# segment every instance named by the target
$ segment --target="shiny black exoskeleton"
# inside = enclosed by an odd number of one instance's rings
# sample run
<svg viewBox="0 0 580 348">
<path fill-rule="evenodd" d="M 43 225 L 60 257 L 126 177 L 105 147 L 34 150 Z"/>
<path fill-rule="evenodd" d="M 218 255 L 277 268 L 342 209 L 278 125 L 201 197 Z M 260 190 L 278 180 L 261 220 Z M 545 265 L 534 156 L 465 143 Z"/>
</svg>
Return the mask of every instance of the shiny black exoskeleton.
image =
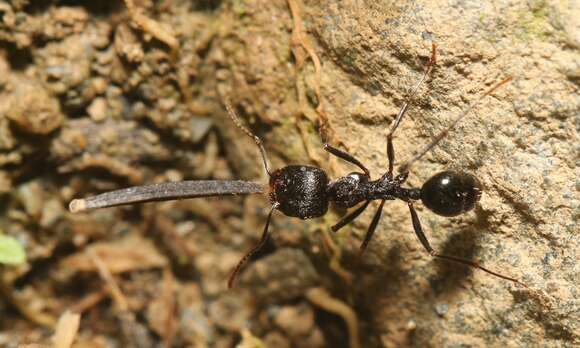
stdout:
<svg viewBox="0 0 580 348">
<path fill-rule="evenodd" d="M 389 136 L 387 150 L 389 161 L 389 170 L 377 180 L 371 180 L 369 171 L 364 165 L 351 155 L 327 144 L 324 145 L 324 149 L 336 156 L 358 166 L 363 172 L 354 172 L 330 182 L 325 172 L 318 167 L 295 165 L 287 166 L 270 173 L 269 196 L 273 207 L 270 213 L 263 238 L 267 237 L 267 229 L 272 211 L 276 209 L 289 216 L 305 219 L 323 216 L 327 211 L 329 203 L 341 208 L 350 208 L 360 204 L 358 208 L 330 228 L 335 232 L 347 225 L 359 216 L 373 200 L 380 200 L 380 204 L 370 225 L 360 247 L 360 253 L 364 252 L 373 235 L 381 216 L 384 203 L 388 200 L 402 200 L 408 204 L 415 233 L 424 247 L 432 256 L 465 264 L 512 281 L 513 279 L 488 270 L 472 261 L 436 253 L 430 245 L 424 233 L 418 216 L 413 205 L 414 201 L 421 200 L 425 206 L 438 215 L 447 216 L 455 216 L 473 209 L 481 196 L 482 188 L 477 178 L 467 173 L 450 171 L 444 171 L 433 176 L 420 189 L 402 187 L 408 176 L 407 171 L 393 177 L 393 164 L 394 154 L 392 140 Z"/>
<path fill-rule="evenodd" d="M 472 110 L 478 102 L 511 79 L 511 77 L 499 82 L 468 107 L 430 143 L 400 167 L 398 175 L 393 175 L 395 153 L 393 143 L 393 135 L 400 123 L 413 97 L 432 69 L 435 62 L 435 44 L 423 77 L 413 89 L 397 115 L 387 136 L 387 147 L 388 169 L 380 178 L 372 181 L 369 170 L 353 156 L 324 143 L 324 150 L 358 167 L 363 172 L 354 172 L 331 181 L 323 169 L 317 167 L 301 165 L 291 165 L 271 172 L 262 140 L 242 125 L 228 98 L 224 99 L 225 106 L 233 122 L 256 143 L 260 151 L 264 168 L 269 177 L 268 193 L 272 206 L 268 215 L 260 241 L 238 262 L 229 279 L 228 286 L 232 287 L 236 276 L 252 255 L 264 246 L 269 236 L 268 230 L 273 213 L 277 210 L 288 216 L 306 219 L 323 216 L 331 203 L 340 208 L 358 207 L 344 217 L 330 229 L 335 232 L 355 220 L 375 199 L 380 202 L 360 247 L 360 253 L 365 250 L 379 222 L 384 204 L 388 200 L 401 200 L 408 205 L 414 231 L 424 248 L 434 257 L 459 263 L 482 270 L 488 273 L 524 285 L 517 280 L 486 269 L 474 261 L 441 254 L 434 251 L 426 237 L 414 206 L 415 201 L 421 200 L 425 206 L 435 213 L 444 216 L 455 216 L 473 209 L 481 196 L 482 186 L 475 177 L 466 173 L 447 171 L 437 174 L 428 180 L 420 189 L 403 187 L 412 164 L 428 152 L 442 140 L 456 124 Z M 231 195 L 263 193 L 265 188 L 263 184 L 238 180 L 190 180 L 132 187 L 104 193 L 84 199 L 74 199 L 70 205 L 71 212 L 78 212 L 99 208 L 146 202 Z"/>
<path fill-rule="evenodd" d="M 306 219 L 322 216 L 327 213 L 329 202 L 340 208 L 351 208 L 363 202 L 375 200 L 392 200 L 399 199 L 404 201 L 421 200 L 425 206 L 438 215 L 449 217 L 456 216 L 473 209 L 481 196 L 482 188 L 477 178 L 465 172 L 444 171 L 435 175 L 424 184 L 421 189 L 401 187 L 407 178 L 408 174 L 404 174 L 394 177 L 387 173 L 377 180 L 371 181 L 367 174 L 354 172 L 330 182 L 324 170 L 311 166 L 291 165 L 275 171 L 270 175 L 270 199 L 273 204 L 278 204 L 277 209 L 288 216 Z"/>
<path fill-rule="evenodd" d="M 425 206 L 438 215 L 449 217 L 453 217 L 473 209 L 481 197 L 482 187 L 477 178 L 467 173 L 449 171 L 445 171 L 435 175 L 424 184 L 421 190 L 421 200 Z"/>
<path fill-rule="evenodd" d="M 482 186 L 474 176 L 461 172 L 445 171 L 432 176 L 420 189 L 403 187 L 408 176 L 410 166 L 436 145 L 481 99 L 511 79 L 509 78 L 499 82 L 462 113 L 428 145 L 400 167 L 399 175 L 393 175 L 395 153 L 393 143 L 393 134 L 398 127 L 409 105 L 410 101 L 435 64 L 435 44 L 432 54 L 422 79 L 413 89 L 395 119 L 387 137 L 387 146 L 388 170 L 378 179 L 372 181 L 369 170 L 359 161 L 351 155 L 328 144 L 324 144 L 324 149 L 334 155 L 359 167 L 363 172 L 354 172 L 332 181 L 321 168 L 302 165 L 292 165 L 270 172 L 261 140 L 242 125 L 230 104 L 226 102 L 226 107 L 233 121 L 247 134 L 254 139 L 260 150 L 265 169 L 269 176 L 269 197 L 272 204 L 261 239 L 241 260 L 232 274 L 229 284 L 231 288 L 236 275 L 251 256 L 264 245 L 268 237 L 268 228 L 273 211 L 278 210 L 288 216 L 306 219 L 323 216 L 327 212 L 330 202 L 341 209 L 360 206 L 345 216 L 331 228 L 335 232 L 356 219 L 369 205 L 371 201 L 379 199 L 380 203 L 360 247 L 360 252 L 364 251 L 372 237 L 380 219 L 384 204 L 388 200 L 402 200 L 408 205 L 414 230 L 423 247 L 434 257 L 456 262 L 476 268 L 496 276 L 519 283 L 516 279 L 505 276 L 485 268 L 473 261 L 437 253 L 430 245 L 426 237 L 414 206 L 414 201 L 421 200 L 425 206 L 438 215 L 450 217 L 472 210 L 481 197 Z"/>
<path fill-rule="evenodd" d="M 328 196 L 328 177 L 322 169 L 316 167 L 299 165 L 290 165 L 275 171 L 270 176 L 270 180 L 269 184 L 270 188 L 269 197 L 272 203 L 278 203 L 278 209 L 288 216 L 306 219 L 323 216 L 327 212 L 329 203 Z"/>
<path fill-rule="evenodd" d="M 406 200 L 417 196 L 415 189 L 404 188 L 401 186 L 407 178 L 407 174 L 394 177 L 392 175 L 386 174 L 377 180 L 371 181 L 369 176 L 364 173 L 353 172 L 346 176 L 338 179 L 330 183 L 328 190 L 330 199 L 337 207 L 344 208 L 350 208 L 362 202 L 370 200 L 381 200 L 379 199 L 390 200 L 401 199 Z"/>
</svg>

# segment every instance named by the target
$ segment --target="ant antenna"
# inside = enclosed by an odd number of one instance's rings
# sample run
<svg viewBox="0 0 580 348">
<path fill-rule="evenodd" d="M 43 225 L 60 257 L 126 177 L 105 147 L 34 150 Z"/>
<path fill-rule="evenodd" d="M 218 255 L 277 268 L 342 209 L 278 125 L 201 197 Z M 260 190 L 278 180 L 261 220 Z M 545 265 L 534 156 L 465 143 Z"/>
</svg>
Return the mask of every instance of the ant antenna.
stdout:
<svg viewBox="0 0 580 348">
<path fill-rule="evenodd" d="M 268 230 L 273 212 L 279 207 L 279 203 L 274 203 L 272 206 L 267 218 L 265 226 L 260 241 L 249 250 L 242 258 L 238 263 L 232 272 L 228 280 L 228 288 L 231 289 L 233 288 L 236 278 L 243 266 L 247 263 L 249 259 L 265 245 L 269 238 Z"/>
<path fill-rule="evenodd" d="M 514 78 L 510 76 L 497 83 L 476 100 L 469 105 L 447 128 L 442 131 L 435 137 L 433 141 L 426 146 L 420 151 L 410 160 L 400 166 L 399 169 L 400 173 L 407 173 L 414 162 L 418 160 L 439 143 L 457 124 L 460 121 L 483 100 L 487 96 L 489 95 L 497 89 L 512 80 Z"/>
<path fill-rule="evenodd" d="M 257 136 L 255 135 L 247 128 L 241 123 L 240 119 L 232 106 L 231 102 L 229 97 L 224 97 L 223 101 L 225 105 L 227 111 L 230 117 L 236 126 L 241 129 L 244 133 L 254 140 L 260 151 L 265 171 L 266 171 L 269 177 L 271 174 L 269 166 L 267 159 L 266 152 L 263 146 L 262 140 Z"/>
<path fill-rule="evenodd" d="M 388 173 L 392 175 L 393 171 L 395 154 L 394 156 L 393 134 L 397 129 L 403 117 L 406 112 L 409 105 L 420 87 L 426 79 L 433 69 L 433 68 L 436 63 L 436 51 L 437 45 L 433 42 L 431 56 L 428 62 L 423 75 L 420 81 L 412 88 L 410 93 L 408 94 L 404 103 L 397 115 L 389 132 L 387 135 L 387 153 L 389 165 L 389 169 Z"/>
</svg>

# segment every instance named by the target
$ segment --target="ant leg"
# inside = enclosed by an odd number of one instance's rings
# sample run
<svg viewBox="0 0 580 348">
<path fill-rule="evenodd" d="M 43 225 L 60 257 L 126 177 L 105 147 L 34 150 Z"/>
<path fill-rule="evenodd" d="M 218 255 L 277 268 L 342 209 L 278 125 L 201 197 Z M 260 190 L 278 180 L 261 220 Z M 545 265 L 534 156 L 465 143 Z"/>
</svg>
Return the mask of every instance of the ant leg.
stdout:
<svg viewBox="0 0 580 348">
<path fill-rule="evenodd" d="M 429 253 L 433 257 L 447 260 L 466 265 L 470 267 L 476 268 L 481 270 L 487 273 L 503 279 L 508 280 L 527 287 L 528 286 L 514 278 L 500 274 L 496 272 L 490 270 L 480 265 L 478 262 L 457 257 L 437 253 L 430 245 L 424 233 L 418 216 L 412 202 L 409 201 L 408 204 L 411 214 L 413 226 L 416 234 L 423 246 Z"/>
<path fill-rule="evenodd" d="M 254 254 L 260 250 L 266 243 L 269 238 L 268 230 L 272 215 L 274 211 L 278 206 L 278 203 L 275 203 L 272 207 L 268 215 L 264 229 L 261 238 L 258 243 L 251 248 L 240 260 L 232 272 L 229 278 L 228 283 L 228 287 L 229 289 L 233 288 L 234 283 L 237 276 L 242 268 Z"/>
<path fill-rule="evenodd" d="M 493 86 L 489 89 L 482 95 L 470 104 L 467 108 L 462 111 L 460 115 L 456 117 L 448 127 L 443 130 L 428 144 L 422 149 L 415 154 L 411 159 L 404 163 L 399 167 L 399 172 L 408 172 L 410 168 L 413 163 L 421 158 L 429 151 L 439 143 L 442 139 L 446 137 L 449 133 L 457 124 L 460 121 L 472 110 L 487 96 L 489 95 L 497 89 L 507 83 L 514 78 L 510 76 L 498 82 Z"/>
<path fill-rule="evenodd" d="M 237 114 L 233 108 L 230 101 L 228 97 L 224 97 L 223 101 L 227 110 L 228 114 L 236 126 L 241 129 L 244 133 L 254 140 L 260 151 L 264 167 L 266 171 L 269 176 L 271 174 L 265 150 L 263 146 L 262 141 L 259 137 L 253 134 L 250 130 L 243 126 Z"/>
<path fill-rule="evenodd" d="M 372 237 L 380 219 L 385 201 L 386 200 L 381 200 L 381 202 L 369 227 L 366 234 L 362 244 L 361 245 L 359 251 L 359 256 L 363 254 L 366 249 L 366 248 Z"/>
<path fill-rule="evenodd" d="M 323 148 L 330 153 L 338 157 L 359 167 L 365 173 L 367 177 L 370 177 L 370 173 L 368 169 L 358 160 L 351 155 L 346 152 L 345 152 L 334 147 L 327 143 L 324 143 Z"/>
<path fill-rule="evenodd" d="M 397 129 L 403 117 L 407 110 L 409 105 L 413 98 L 416 94 L 419 88 L 426 79 L 429 74 L 432 70 L 436 62 L 436 44 L 432 44 L 432 51 L 431 56 L 427 64 L 423 75 L 421 79 L 413 88 L 407 97 L 404 103 L 396 117 L 390 130 L 387 136 L 387 155 L 389 164 L 389 168 L 388 173 L 392 176 L 393 171 L 394 167 L 394 159 L 395 157 L 393 143 L 393 134 Z"/>
<path fill-rule="evenodd" d="M 332 232 L 336 232 L 343 227 L 355 220 L 368 206 L 370 202 L 370 201 L 371 200 L 367 201 L 362 205 L 354 211 L 344 217 L 337 223 L 331 227 Z"/>
</svg>

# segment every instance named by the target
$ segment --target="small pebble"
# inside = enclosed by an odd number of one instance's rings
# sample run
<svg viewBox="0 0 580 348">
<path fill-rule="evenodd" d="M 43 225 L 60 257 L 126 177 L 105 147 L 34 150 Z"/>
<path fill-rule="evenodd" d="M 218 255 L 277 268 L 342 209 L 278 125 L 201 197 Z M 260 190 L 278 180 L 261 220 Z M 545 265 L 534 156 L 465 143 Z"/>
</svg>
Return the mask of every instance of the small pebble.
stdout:
<svg viewBox="0 0 580 348">
<path fill-rule="evenodd" d="M 95 98 L 89 106 L 88 105 L 87 112 L 88 114 L 93 121 L 98 122 L 103 121 L 107 116 L 107 103 L 105 98 L 99 97 L 100 98 Z"/>
<path fill-rule="evenodd" d="M 297 306 L 283 306 L 274 319 L 275 323 L 279 327 L 291 337 L 305 336 L 314 328 L 314 314 L 311 308 L 305 305 L 301 305 Z"/>
<path fill-rule="evenodd" d="M 448 305 L 444 303 L 439 303 L 434 306 L 434 308 L 436 313 L 441 317 L 443 317 L 448 311 Z"/>
<path fill-rule="evenodd" d="M 5 115 L 22 130 L 29 133 L 43 135 L 47 134 L 60 127 L 64 118 L 61 112 L 58 100 L 54 97 L 48 94 L 46 89 L 42 87 L 41 81 L 20 79 L 19 81 L 14 81 L 15 90 L 8 98 L 8 109 Z"/>
</svg>

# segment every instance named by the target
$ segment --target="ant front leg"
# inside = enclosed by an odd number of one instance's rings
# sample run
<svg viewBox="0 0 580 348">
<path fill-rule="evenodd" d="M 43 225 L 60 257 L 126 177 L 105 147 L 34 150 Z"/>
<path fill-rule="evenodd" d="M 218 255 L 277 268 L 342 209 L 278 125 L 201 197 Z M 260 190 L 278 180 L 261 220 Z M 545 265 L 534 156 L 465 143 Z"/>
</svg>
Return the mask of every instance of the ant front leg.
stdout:
<svg viewBox="0 0 580 348">
<path fill-rule="evenodd" d="M 326 142 L 323 146 L 324 149 L 330 153 L 342 159 L 359 167 L 364 173 L 367 178 L 370 178 L 370 171 L 358 160 L 348 153 L 338 149 L 334 147 L 327 143 Z M 340 229 L 353 221 L 367 208 L 370 203 L 370 199 L 354 211 L 344 217 L 337 223 L 331 227 L 332 232 L 336 232 Z"/>
<path fill-rule="evenodd" d="M 234 283 L 239 273 L 243 267 L 254 254 L 264 247 L 269 238 L 269 234 L 268 230 L 272 215 L 274 211 L 278 206 L 280 204 L 275 203 L 272 207 L 268 215 L 264 229 L 261 238 L 258 243 L 251 248 L 240 260 L 232 272 L 229 278 L 228 283 L 228 287 L 229 289 L 233 288 Z"/>
<path fill-rule="evenodd" d="M 370 178 L 370 171 L 358 160 L 348 153 L 338 149 L 334 147 L 327 143 L 324 143 L 323 148 L 330 153 L 344 160 L 357 166 L 364 172 L 366 176 Z"/>
<path fill-rule="evenodd" d="M 430 255 L 436 258 L 443 259 L 466 265 L 470 267 L 479 269 L 487 273 L 503 279 L 508 280 L 527 287 L 528 286 L 514 278 L 500 274 L 496 272 L 490 270 L 480 265 L 478 262 L 453 256 L 446 255 L 437 253 L 430 245 L 424 233 L 417 213 L 411 201 L 408 201 L 407 203 L 409 207 L 412 219 L 412 223 L 416 234 L 424 248 L 428 251 Z"/>
</svg>

